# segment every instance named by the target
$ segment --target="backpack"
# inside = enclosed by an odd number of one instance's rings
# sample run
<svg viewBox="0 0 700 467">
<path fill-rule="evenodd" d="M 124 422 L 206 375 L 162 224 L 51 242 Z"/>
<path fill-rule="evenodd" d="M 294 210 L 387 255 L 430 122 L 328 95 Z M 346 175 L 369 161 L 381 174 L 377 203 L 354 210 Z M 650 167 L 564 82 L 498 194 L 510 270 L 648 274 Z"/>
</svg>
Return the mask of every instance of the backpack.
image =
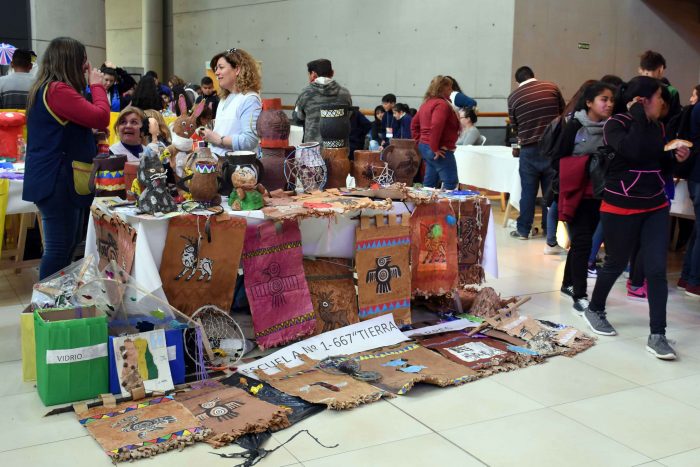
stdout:
<svg viewBox="0 0 700 467">
<path fill-rule="evenodd" d="M 610 164 L 615 156 L 614 150 L 609 146 L 600 146 L 597 151 L 589 155 L 588 168 L 589 177 L 592 185 L 593 197 L 596 199 L 602 199 L 605 186 L 606 175 Z"/>
<path fill-rule="evenodd" d="M 561 135 L 567 119 L 564 119 L 560 116 L 558 116 L 547 126 L 538 144 L 540 156 L 546 157 L 550 161 L 554 159 Z"/>
</svg>

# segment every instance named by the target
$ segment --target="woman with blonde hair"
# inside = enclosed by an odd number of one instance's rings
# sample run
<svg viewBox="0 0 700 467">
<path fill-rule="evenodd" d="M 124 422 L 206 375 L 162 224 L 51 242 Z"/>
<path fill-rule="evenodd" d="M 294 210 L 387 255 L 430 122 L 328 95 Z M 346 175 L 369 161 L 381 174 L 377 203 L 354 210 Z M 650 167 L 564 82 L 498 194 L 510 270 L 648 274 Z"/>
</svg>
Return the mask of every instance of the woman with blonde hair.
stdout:
<svg viewBox="0 0 700 467">
<path fill-rule="evenodd" d="M 456 162 L 454 152 L 460 129 L 460 122 L 450 103 L 449 98 L 452 91 L 452 80 L 448 77 L 440 75 L 433 78 L 425 94 L 423 103 L 411 123 L 411 130 L 413 138 L 418 144 L 419 151 L 426 165 L 426 169 L 423 186 L 439 189 L 441 184 L 444 189 L 452 190 L 457 188 L 458 180 Z"/>
<path fill-rule="evenodd" d="M 212 144 L 212 152 L 221 157 L 229 150 L 256 150 L 258 145 L 258 137 L 256 131 L 256 122 L 262 109 L 261 100 L 259 94 L 261 87 L 261 78 L 256 61 L 250 54 L 241 49 L 232 48 L 227 51 L 215 55 L 209 63 L 219 82 L 221 100 L 218 106 L 214 129 L 206 129 L 203 133 L 204 140 Z"/>
<path fill-rule="evenodd" d="M 143 111 L 140 108 L 129 105 L 120 112 L 112 130 L 119 136 L 119 142 L 112 144 L 109 149 L 111 153 L 117 155 L 126 155 L 128 161 L 139 161 L 140 155 L 144 150 L 142 128 L 147 118 Z"/>
<path fill-rule="evenodd" d="M 92 129 L 104 129 L 109 125 L 110 108 L 103 82 L 103 73 L 98 69 L 93 68 L 88 61 L 85 46 L 77 40 L 67 37 L 59 37 L 52 40 L 43 54 L 38 76 L 28 96 L 27 125 L 28 139 L 22 199 L 35 203 L 41 215 L 44 237 L 44 248 L 39 271 L 39 278 L 43 279 L 68 266 L 71 262 L 76 245 L 83 236 L 81 232 L 84 211 L 94 200 L 88 184 L 92 162 L 98 151 Z M 82 93 L 88 83 L 91 87 L 92 102 L 87 101 Z"/>
</svg>

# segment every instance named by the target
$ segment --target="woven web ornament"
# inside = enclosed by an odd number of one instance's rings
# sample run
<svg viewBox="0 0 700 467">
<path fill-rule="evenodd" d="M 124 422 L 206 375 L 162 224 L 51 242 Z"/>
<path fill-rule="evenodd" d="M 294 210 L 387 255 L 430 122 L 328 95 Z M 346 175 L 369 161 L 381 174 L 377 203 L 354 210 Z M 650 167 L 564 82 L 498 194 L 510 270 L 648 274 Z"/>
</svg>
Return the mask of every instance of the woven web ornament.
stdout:
<svg viewBox="0 0 700 467">
<path fill-rule="evenodd" d="M 394 173 L 393 169 L 389 169 L 387 162 L 377 164 L 376 163 L 371 165 L 372 175 L 372 180 L 378 184 L 382 187 L 388 187 L 394 183 L 393 177 Z"/>
</svg>

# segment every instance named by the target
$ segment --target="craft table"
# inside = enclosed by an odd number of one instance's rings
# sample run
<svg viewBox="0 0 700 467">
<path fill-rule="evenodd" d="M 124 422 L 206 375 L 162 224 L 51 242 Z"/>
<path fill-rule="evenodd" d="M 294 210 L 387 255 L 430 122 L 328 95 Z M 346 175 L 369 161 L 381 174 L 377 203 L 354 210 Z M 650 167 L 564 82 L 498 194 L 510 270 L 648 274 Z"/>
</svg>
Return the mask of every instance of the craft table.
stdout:
<svg viewBox="0 0 700 467">
<path fill-rule="evenodd" d="M 162 299 L 166 299 L 160 278 L 159 271 L 168 230 L 169 219 L 145 219 L 120 212 L 118 215 L 126 220 L 137 232 L 134 263 L 132 269 L 132 276 L 141 287 Z M 359 224 L 358 211 L 332 217 L 320 218 L 304 218 L 299 223 L 302 236 L 302 253 L 307 256 L 354 258 L 354 248 L 355 229 Z M 498 277 L 498 267 L 495 234 L 493 226 L 493 216 L 489 216 L 488 232 L 485 241 L 482 265 L 487 273 L 494 277 Z M 94 224 L 91 220 L 88 224 L 85 252 L 97 256 L 96 233 Z M 246 217 L 249 223 L 259 223 L 263 221 L 263 211 L 233 211 L 224 203 L 225 210 L 230 214 Z M 412 211 L 412 203 L 394 202 L 391 213 L 399 214 Z M 363 213 L 369 215 L 390 213 L 386 211 L 370 210 L 363 210 Z"/>
<path fill-rule="evenodd" d="M 32 267 L 38 265 L 38 260 L 34 260 L 25 262 L 23 257 L 26 240 L 27 230 L 34 225 L 34 216 L 39 214 L 35 204 L 22 200 L 23 180 L 10 179 L 8 190 L 8 202 L 5 215 L 20 215 L 20 221 L 17 241 L 14 248 L 10 249 L 2 248 L 2 256 L 5 258 L 14 258 L 11 263 L 3 263 L 3 267 L 10 267 L 15 268 L 17 273 L 21 268 L 28 267 Z M 25 163 L 16 163 L 14 168 L 22 168 Z"/>
</svg>

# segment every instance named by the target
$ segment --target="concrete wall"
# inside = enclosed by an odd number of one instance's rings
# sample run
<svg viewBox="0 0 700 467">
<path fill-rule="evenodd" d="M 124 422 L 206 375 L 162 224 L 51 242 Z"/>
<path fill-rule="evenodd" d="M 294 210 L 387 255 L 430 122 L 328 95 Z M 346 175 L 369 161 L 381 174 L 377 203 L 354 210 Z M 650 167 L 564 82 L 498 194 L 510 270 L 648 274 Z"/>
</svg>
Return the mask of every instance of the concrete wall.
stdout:
<svg viewBox="0 0 700 467">
<path fill-rule="evenodd" d="M 107 58 L 118 66 L 132 68 L 142 68 L 142 11 L 141 0 L 106 0 L 105 4 L 106 18 L 106 34 Z"/>
<path fill-rule="evenodd" d="M 509 92 L 513 37 L 514 0 L 433 0 L 429 2 L 421 0 L 285 0 L 272 2 L 261 0 L 213 0 L 205 1 L 173 0 L 174 71 L 186 80 L 197 81 L 204 73 L 204 66 L 214 54 L 232 47 L 244 48 L 263 64 L 263 95 L 281 96 L 285 104 L 293 104 L 299 92 L 307 83 L 306 62 L 321 57 L 332 59 L 338 82 L 349 89 L 357 106 L 374 107 L 385 93 L 394 92 L 400 101 L 417 108 L 431 78 L 438 74 L 449 74 L 456 78 L 466 93 L 478 99 L 482 110 L 502 110 Z"/>
<path fill-rule="evenodd" d="M 698 7 L 690 2 L 661 0 L 591 0 L 579 1 L 543 0 L 518 0 L 515 6 L 514 40 L 511 79 L 515 69 L 522 65 L 530 65 L 538 78 L 555 81 L 561 88 L 567 101 L 586 79 L 597 79 L 610 72 L 627 79 L 636 75 L 641 53 L 648 49 L 663 53 L 668 65 L 666 76 L 680 91 L 684 105 L 693 86 L 699 83 L 700 52 Z M 579 42 L 590 43 L 590 50 L 577 49 Z"/>
<path fill-rule="evenodd" d="M 105 30 L 105 0 L 30 0 L 30 8 L 32 43 L 32 48 L 40 56 L 54 37 L 69 36 L 81 41 L 87 48 L 88 58 L 93 65 L 98 66 L 104 62 L 106 49 Z"/>
</svg>

